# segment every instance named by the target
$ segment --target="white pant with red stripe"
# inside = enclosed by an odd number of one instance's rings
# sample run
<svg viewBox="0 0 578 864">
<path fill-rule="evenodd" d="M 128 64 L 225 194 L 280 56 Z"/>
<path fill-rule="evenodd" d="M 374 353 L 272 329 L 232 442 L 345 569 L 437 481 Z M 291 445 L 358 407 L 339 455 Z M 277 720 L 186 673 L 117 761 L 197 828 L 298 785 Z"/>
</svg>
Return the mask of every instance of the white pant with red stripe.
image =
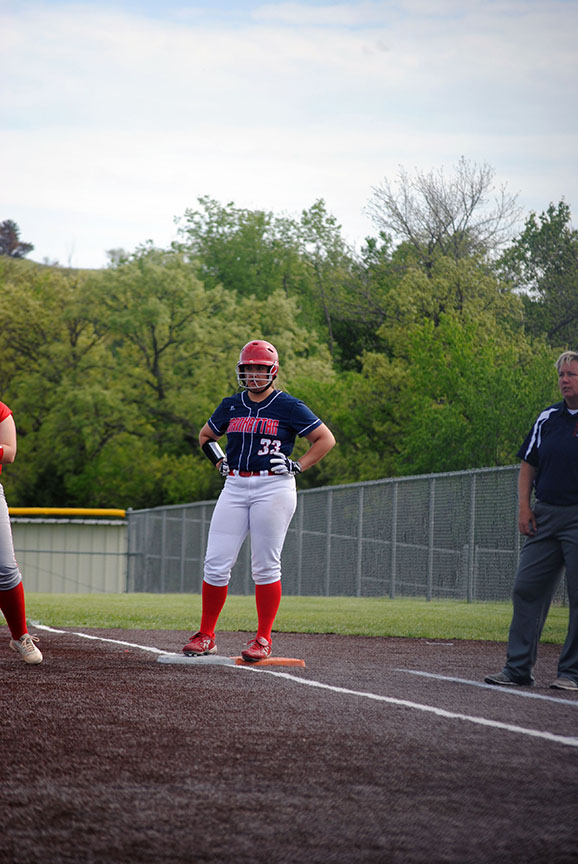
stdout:
<svg viewBox="0 0 578 864">
<path fill-rule="evenodd" d="M 256 584 L 269 584 L 281 579 L 281 554 L 287 531 L 296 508 L 297 500 L 295 478 L 291 475 L 271 475 L 243 477 L 236 475 L 227 478 L 214 510 L 210 527 L 204 567 L 204 580 L 211 585 L 224 586 L 229 583 L 231 572 L 245 538 L 251 533 L 251 545 L 252 578 Z"/>
</svg>

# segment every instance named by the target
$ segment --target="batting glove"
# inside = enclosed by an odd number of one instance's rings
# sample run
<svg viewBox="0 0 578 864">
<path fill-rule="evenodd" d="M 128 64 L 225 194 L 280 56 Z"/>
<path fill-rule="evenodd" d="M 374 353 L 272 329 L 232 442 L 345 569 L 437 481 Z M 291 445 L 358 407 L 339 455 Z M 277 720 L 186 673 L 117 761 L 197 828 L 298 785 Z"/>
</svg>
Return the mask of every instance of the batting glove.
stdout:
<svg viewBox="0 0 578 864">
<path fill-rule="evenodd" d="M 273 473 L 281 475 L 282 474 L 296 475 L 302 473 L 302 465 L 297 461 L 290 460 L 284 453 L 280 453 L 270 458 L 271 470 Z"/>
<path fill-rule="evenodd" d="M 226 457 L 222 459 L 222 460 L 218 466 L 218 470 L 221 476 L 227 477 L 230 472 L 230 468 L 228 463 Z"/>
</svg>

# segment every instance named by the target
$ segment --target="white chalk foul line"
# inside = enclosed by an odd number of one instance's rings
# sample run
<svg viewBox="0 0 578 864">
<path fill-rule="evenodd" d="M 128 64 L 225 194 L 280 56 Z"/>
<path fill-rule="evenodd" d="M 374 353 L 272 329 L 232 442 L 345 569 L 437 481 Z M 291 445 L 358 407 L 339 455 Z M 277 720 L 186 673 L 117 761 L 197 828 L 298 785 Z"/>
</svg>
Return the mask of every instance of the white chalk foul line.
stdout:
<svg viewBox="0 0 578 864">
<path fill-rule="evenodd" d="M 102 637 L 75 631 L 57 629 L 32 621 L 29 623 L 36 628 L 42 630 L 55 633 L 73 635 L 78 636 L 82 638 L 116 644 L 131 647 L 158 654 L 167 654 L 168 652 L 154 647 L 141 645 L 125 641 Z"/>
<path fill-rule="evenodd" d="M 578 748 L 578 737 L 563 736 L 548 732 L 530 729 L 475 716 L 467 715 L 449 711 L 431 706 L 391 697 L 384 696 L 363 691 L 357 691 L 326 684 L 294 676 L 288 673 L 276 672 L 267 669 L 237 666 L 233 668 L 269 674 L 290 680 L 300 684 L 330 691 L 364 698 L 434 714 L 440 717 L 465 721 L 480 725 L 537 738 L 573 747 Z"/>
<path fill-rule="evenodd" d="M 519 689 L 516 687 L 493 685 L 482 682 L 431 673 L 419 670 L 401 669 L 399 668 L 392 671 L 440 680 L 464 684 L 484 689 L 488 689 L 509 695 L 526 698 L 542 700 L 572 706 L 578 707 L 578 700 L 570 700 L 538 693 L 535 693 L 528 689 Z"/>
<path fill-rule="evenodd" d="M 288 673 L 274 671 L 269 669 L 246 666 L 234 666 L 229 668 L 256 673 L 267 674 L 292 681 L 296 683 L 341 694 L 366 698 L 371 700 L 413 709 L 448 719 L 456 719 L 488 727 L 549 741 L 567 746 L 578 748 L 578 737 L 563 736 L 548 732 L 530 729 L 474 716 L 451 712 L 436 707 L 362 691 L 356 691 L 295 676 Z M 36 622 L 30 622 L 35 628 L 62 634 L 69 634 L 88 639 L 127 646 L 158 654 L 165 654 L 170 653 L 160 649 L 119 640 L 96 636 L 80 632 L 56 629 Z"/>
</svg>

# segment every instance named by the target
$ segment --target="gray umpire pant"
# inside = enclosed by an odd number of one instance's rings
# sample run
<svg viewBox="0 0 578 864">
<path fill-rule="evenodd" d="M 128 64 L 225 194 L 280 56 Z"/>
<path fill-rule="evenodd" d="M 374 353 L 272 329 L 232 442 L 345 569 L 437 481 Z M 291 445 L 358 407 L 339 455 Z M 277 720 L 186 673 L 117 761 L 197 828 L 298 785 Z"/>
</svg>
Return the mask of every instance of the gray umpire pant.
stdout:
<svg viewBox="0 0 578 864">
<path fill-rule="evenodd" d="M 512 680 L 526 682 L 533 678 L 532 671 L 536 661 L 539 641 L 552 599 L 562 572 L 565 566 L 569 604 L 569 626 L 567 636 L 559 658 L 558 675 L 570 678 L 578 682 L 578 506 L 555 506 L 537 501 L 534 510 L 537 522 L 537 533 L 526 540 L 521 552 L 519 566 L 513 589 L 513 616 L 509 633 L 507 659 L 504 671 Z"/>
</svg>

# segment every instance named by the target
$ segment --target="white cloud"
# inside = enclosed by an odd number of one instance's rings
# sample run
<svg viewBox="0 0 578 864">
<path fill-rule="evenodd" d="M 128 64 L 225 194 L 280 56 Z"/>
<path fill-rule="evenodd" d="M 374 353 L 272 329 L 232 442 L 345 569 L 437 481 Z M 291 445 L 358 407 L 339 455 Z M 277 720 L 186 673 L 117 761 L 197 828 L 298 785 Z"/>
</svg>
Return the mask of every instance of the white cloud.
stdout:
<svg viewBox="0 0 578 864">
<path fill-rule="evenodd" d="M 172 220 L 204 194 L 243 206 L 297 212 L 323 196 L 351 239 L 359 240 L 372 229 L 362 212 L 374 186 L 402 165 L 424 169 L 454 164 L 460 156 L 491 164 L 526 206 L 539 209 L 563 194 L 578 207 L 578 184 L 574 170 L 578 128 L 573 105 L 578 58 L 573 44 L 578 22 L 578 3 L 553 0 L 426 0 L 334 4 L 268 3 L 231 22 L 210 18 L 211 7 L 169 10 L 165 20 L 121 8 L 38 2 L 0 13 L 4 73 L 0 82 L 0 149 L 4 163 L 13 167 L 3 181 L 4 218 L 37 218 L 24 233 L 38 246 L 61 245 L 41 254 L 68 260 L 72 243 L 77 265 L 101 266 L 104 249 L 153 239 L 162 245 L 174 235 Z M 31 235 L 36 226 L 46 245 Z"/>
</svg>

